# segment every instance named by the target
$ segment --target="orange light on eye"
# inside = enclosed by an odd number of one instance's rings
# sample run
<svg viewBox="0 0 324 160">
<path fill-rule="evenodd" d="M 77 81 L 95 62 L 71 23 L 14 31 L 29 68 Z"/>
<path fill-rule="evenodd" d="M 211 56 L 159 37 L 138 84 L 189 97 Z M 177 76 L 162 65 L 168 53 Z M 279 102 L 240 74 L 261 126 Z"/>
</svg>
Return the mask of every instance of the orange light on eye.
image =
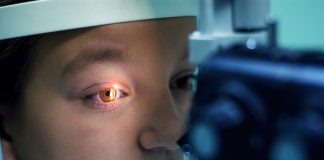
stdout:
<svg viewBox="0 0 324 160">
<path fill-rule="evenodd" d="M 107 89 L 100 91 L 100 99 L 104 102 L 111 102 L 115 100 L 116 98 L 116 92 L 117 92 L 115 88 L 110 88 L 108 89 Z"/>
</svg>

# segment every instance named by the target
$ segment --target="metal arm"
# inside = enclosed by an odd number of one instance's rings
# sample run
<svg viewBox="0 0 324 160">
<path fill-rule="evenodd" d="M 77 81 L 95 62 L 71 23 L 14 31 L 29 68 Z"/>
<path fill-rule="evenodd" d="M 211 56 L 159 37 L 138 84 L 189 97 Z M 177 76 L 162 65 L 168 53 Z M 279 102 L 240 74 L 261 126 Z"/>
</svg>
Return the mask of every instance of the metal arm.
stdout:
<svg viewBox="0 0 324 160">
<path fill-rule="evenodd" d="M 200 62 L 204 59 L 213 51 L 220 47 L 229 47 L 238 43 L 246 43 L 249 39 L 259 45 L 267 45 L 267 27 L 266 18 L 268 17 L 270 5 L 268 0 L 200 0 L 199 3 L 198 30 L 193 33 L 189 38 L 190 42 L 190 50 L 191 60 L 196 63 Z"/>
</svg>

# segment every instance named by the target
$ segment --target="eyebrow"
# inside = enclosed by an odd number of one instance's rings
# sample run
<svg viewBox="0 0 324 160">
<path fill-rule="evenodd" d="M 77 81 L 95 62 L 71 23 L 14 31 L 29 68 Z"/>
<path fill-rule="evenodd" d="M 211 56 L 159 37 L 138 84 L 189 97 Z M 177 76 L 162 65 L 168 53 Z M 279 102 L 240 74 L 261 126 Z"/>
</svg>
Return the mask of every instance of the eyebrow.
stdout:
<svg viewBox="0 0 324 160">
<path fill-rule="evenodd" d="M 62 77 L 80 72 L 84 70 L 91 65 L 99 63 L 124 63 L 128 60 L 130 56 L 129 53 L 119 48 L 109 47 L 90 47 L 92 48 L 87 48 L 82 50 L 78 55 L 65 66 L 63 70 Z"/>
</svg>

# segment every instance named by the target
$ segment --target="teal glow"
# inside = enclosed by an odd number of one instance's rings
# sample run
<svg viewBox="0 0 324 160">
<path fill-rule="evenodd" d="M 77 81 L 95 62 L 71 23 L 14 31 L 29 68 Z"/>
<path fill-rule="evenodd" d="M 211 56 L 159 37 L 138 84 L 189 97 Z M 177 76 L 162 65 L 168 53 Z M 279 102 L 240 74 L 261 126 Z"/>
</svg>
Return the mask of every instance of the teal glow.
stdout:
<svg viewBox="0 0 324 160">
<path fill-rule="evenodd" d="M 278 40 L 280 45 L 288 47 L 298 48 L 315 49 L 313 48 L 324 50 L 324 22 L 323 18 L 324 0 L 271 0 L 271 15 L 279 21 L 279 25 Z"/>
</svg>

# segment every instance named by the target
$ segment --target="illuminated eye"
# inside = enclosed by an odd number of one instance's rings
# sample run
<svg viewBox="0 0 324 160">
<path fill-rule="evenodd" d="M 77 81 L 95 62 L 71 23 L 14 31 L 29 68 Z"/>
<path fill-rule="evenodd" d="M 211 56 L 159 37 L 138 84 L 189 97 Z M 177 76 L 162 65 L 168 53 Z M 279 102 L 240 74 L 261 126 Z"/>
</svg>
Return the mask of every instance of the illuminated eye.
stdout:
<svg viewBox="0 0 324 160">
<path fill-rule="evenodd" d="M 101 100 L 104 102 L 111 102 L 115 100 L 116 98 L 117 92 L 115 88 L 110 88 L 106 89 L 105 89 L 101 91 L 100 91 L 99 95 Z"/>
</svg>

